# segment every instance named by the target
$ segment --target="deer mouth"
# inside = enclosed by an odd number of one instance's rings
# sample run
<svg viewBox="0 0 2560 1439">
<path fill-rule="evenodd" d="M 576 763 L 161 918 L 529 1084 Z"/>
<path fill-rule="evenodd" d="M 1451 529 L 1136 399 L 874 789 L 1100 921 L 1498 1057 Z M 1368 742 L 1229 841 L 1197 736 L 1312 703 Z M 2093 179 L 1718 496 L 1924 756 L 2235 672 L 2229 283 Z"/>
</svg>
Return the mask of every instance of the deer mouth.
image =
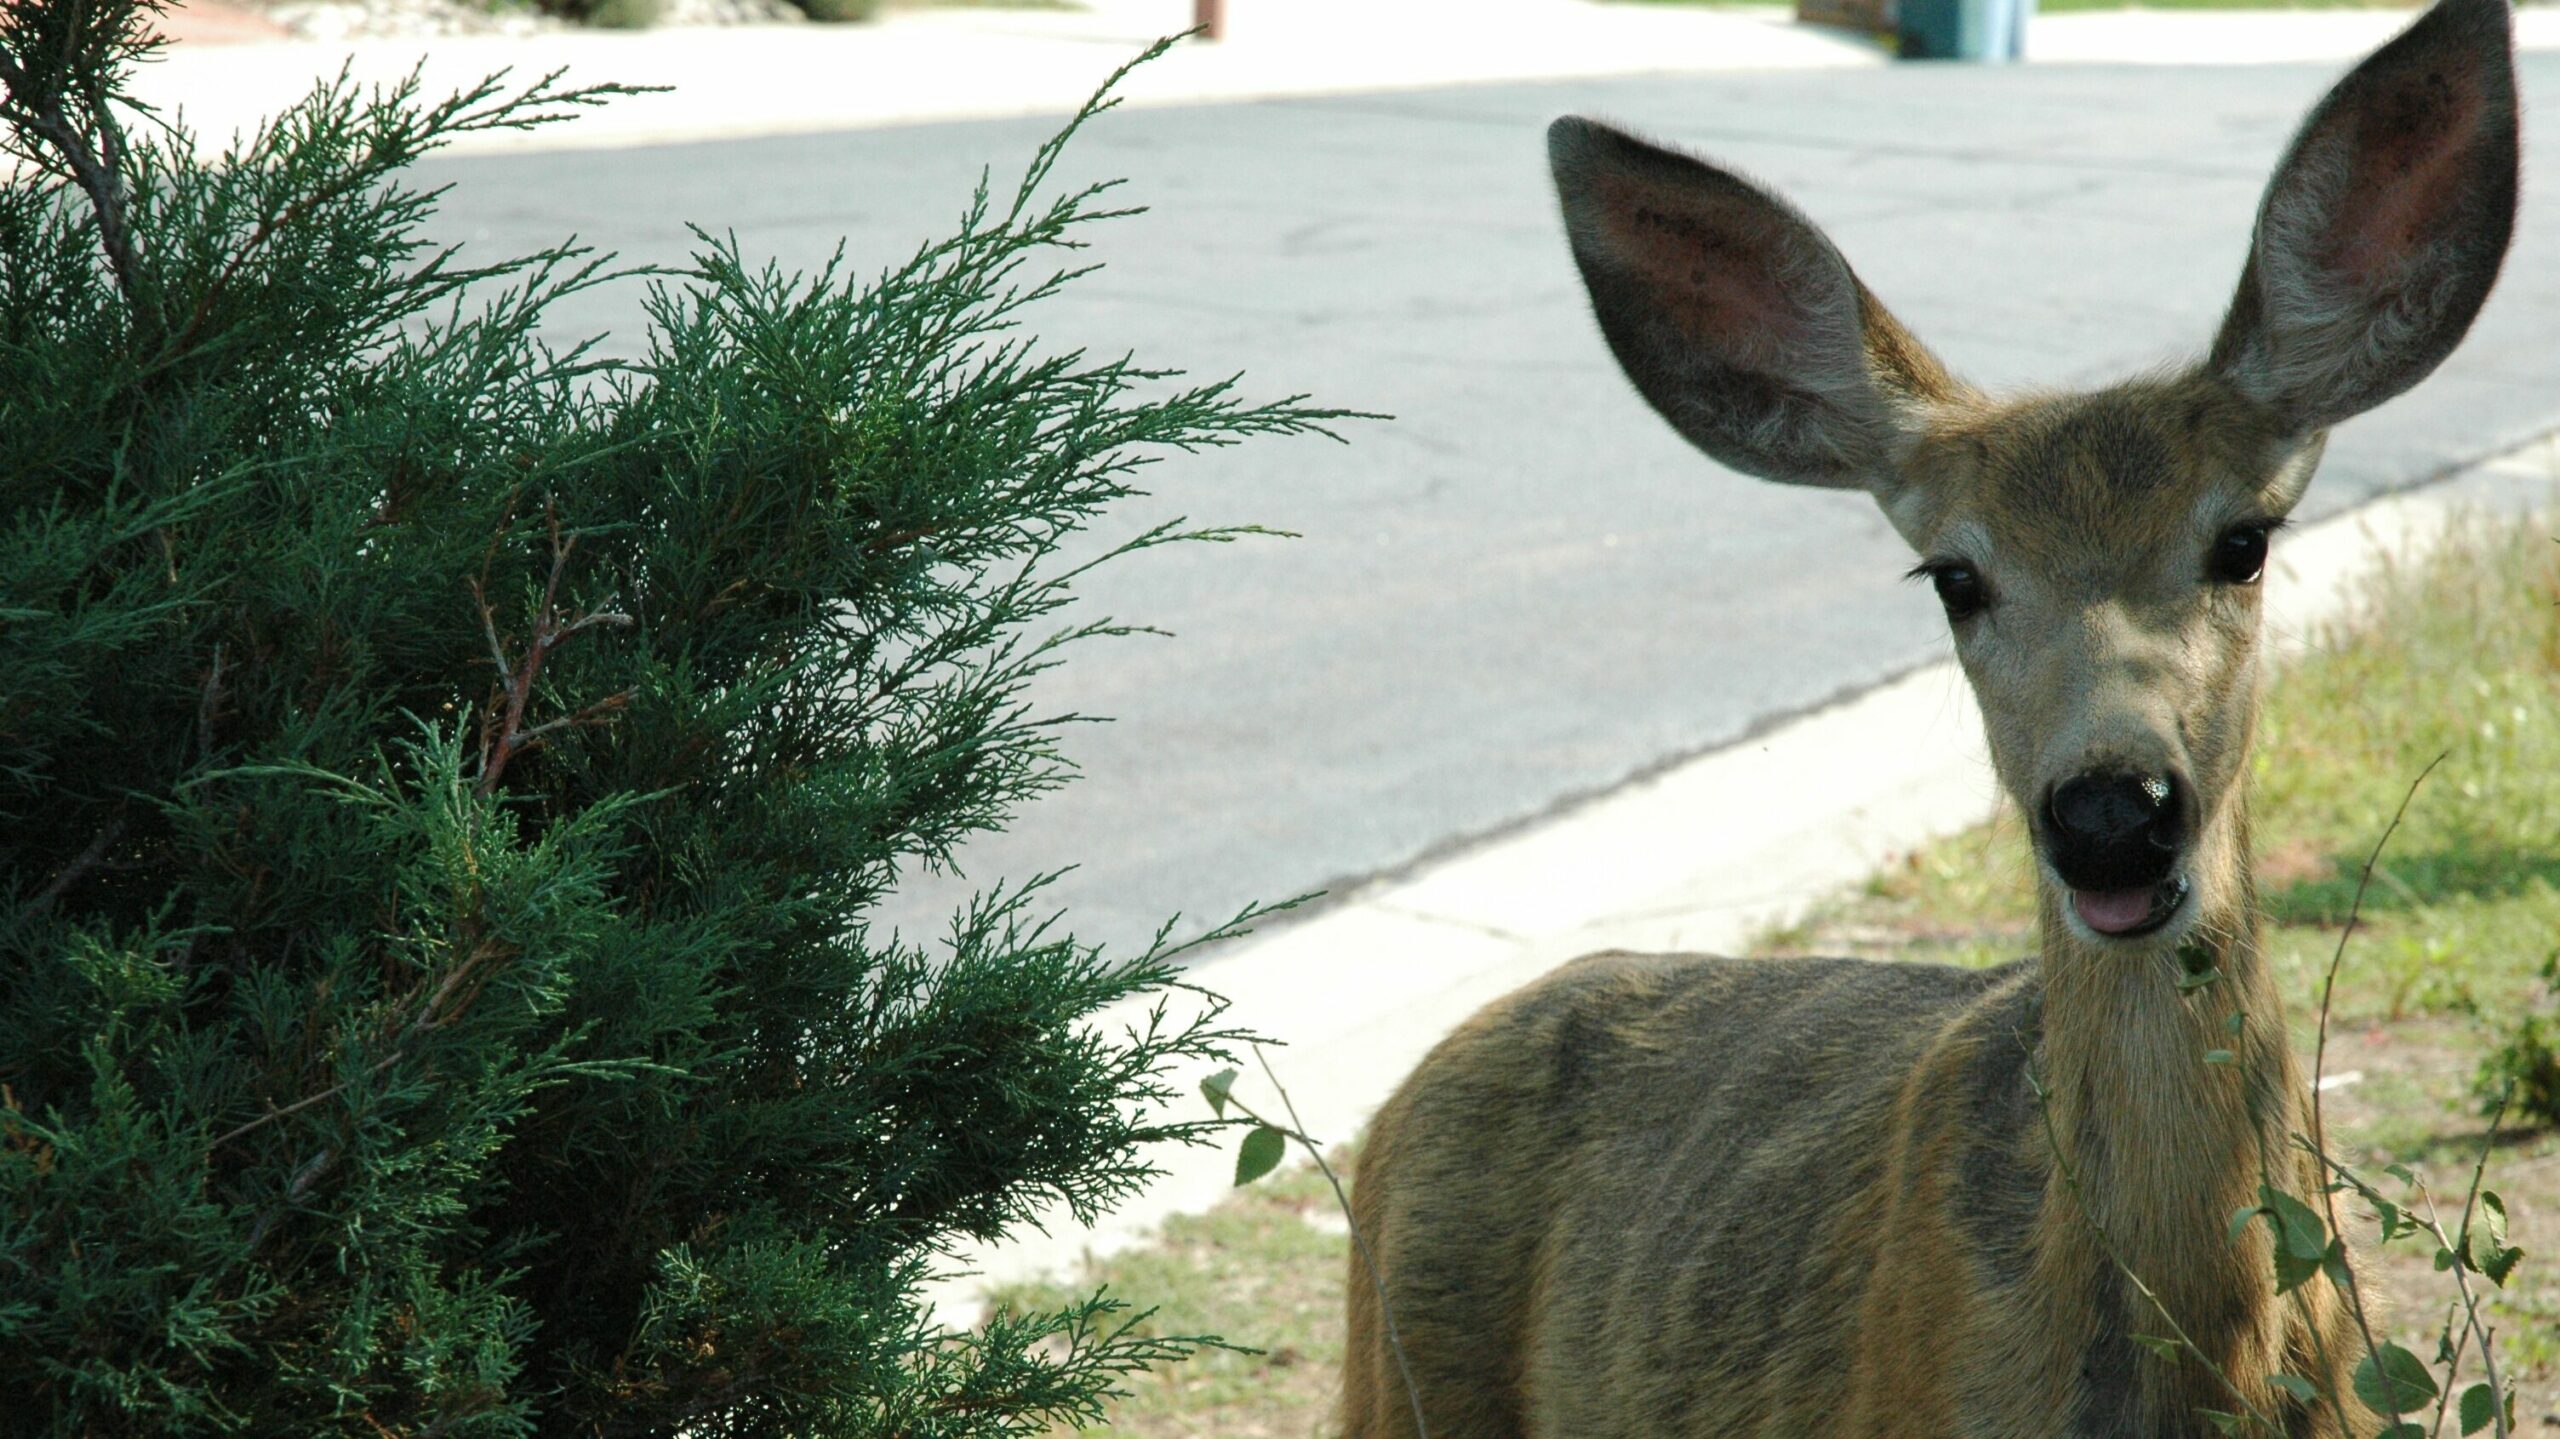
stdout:
<svg viewBox="0 0 2560 1439">
<path fill-rule="evenodd" d="M 2110 938 L 2131 938 L 2151 934 L 2166 926 L 2182 909 L 2189 890 L 2185 878 L 2176 876 L 2149 886 L 2102 890 L 2070 889 L 2071 910 L 2092 931 Z"/>
</svg>

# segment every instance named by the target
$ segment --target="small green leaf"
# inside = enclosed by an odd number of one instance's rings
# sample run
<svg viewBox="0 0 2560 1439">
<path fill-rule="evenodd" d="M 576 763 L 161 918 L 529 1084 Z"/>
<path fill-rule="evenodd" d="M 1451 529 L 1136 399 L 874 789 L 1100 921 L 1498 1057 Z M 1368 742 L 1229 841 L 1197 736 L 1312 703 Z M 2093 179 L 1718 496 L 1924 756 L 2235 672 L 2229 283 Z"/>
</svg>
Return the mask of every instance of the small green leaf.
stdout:
<svg viewBox="0 0 2560 1439">
<path fill-rule="evenodd" d="M 2322 1218 L 2296 1197 L 2272 1186 L 2261 1185 L 2260 1200 L 2274 1213 L 2283 1248 L 2297 1257 L 2316 1263 L 2324 1257 L 2330 1241 Z"/>
<path fill-rule="evenodd" d="M 2321 1265 L 2319 1259 L 2307 1259 L 2295 1254 L 2290 1249 L 2279 1247 L 2273 1255 L 2277 1283 L 2275 1292 L 2280 1295 L 2289 1293 L 2306 1283 L 2320 1271 Z"/>
<path fill-rule="evenodd" d="M 2244 1432 L 2245 1417 L 2239 1414 L 2207 1408 L 2198 1411 L 2211 1422 L 2219 1433 L 2227 1435 L 2236 1435 Z"/>
<path fill-rule="evenodd" d="M 2226 977 L 2217 966 L 2200 972 L 2183 972 L 2177 981 L 2177 987 L 2181 993 L 2192 993 L 2220 982 Z"/>
<path fill-rule="evenodd" d="M 2405 1184 L 2415 1186 L 2418 1182 L 2416 1175 L 2406 1164 L 2394 1162 L 2384 1166 L 2385 1171 Z"/>
<path fill-rule="evenodd" d="M 1200 1088 L 1203 1095 L 1211 1105 L 1215 1114 L 1222 1118 L 1231 1094 L 1232 1086 L 1238 1075 L 1238 1071 L 1231 1067 L 1217 1072 L 1203 1079 Z"/>
<path fill-rule="evenodd" d="M 2245 1013 L 2236 1010 L 2226 1017 L 2224 1024 L 2227 1033 L 2236 1036 L 2242 1032 L 2245 1020 Z"/>
<path fill-rule="evenodd" d="M 2423 1427 L 2413 1422 L 2403 1421 L 2398 1423 L 2388 1424 L 2377 1432 L 2376 1439 L 2430 1439 Z"/>
<path fill-rule="evenodd" d="M 2419 1412 L 2438 1392 L 2433 1374 L 2417 1356 L 2398 1344 L 2386 1341 L 2359 1362 L 2352 1377 L 2355 1394 L 2375 1411 L 2403 1415 Z"/>
<path fill-rule="evenodd" d="M 2373 1195 L 2370 1199 L 2375 1211 L 2375 1215 L 2380 1227 L 2380 1240 L 2387 1243 L 2398 1236 L 2402 1212 L 2390 1201 Z"/>
<path fill-rule="evenodd" d="M 2145 1347 L 2164 1360 L 2175 1362 L 2183 1351 L 2180 1343 L 2176 1339 L 2137 1334 L 2132 1336 L 2133 1341 Z"/>
<path fill-rule="evenodd" d="M 2321 1262 L 2321 1266 L 2336 1287 L 2342 1292 L 2351 1292 L 2354 1287 L 2354 1280 L 2346 1262 L 2346 1250 L 2342 1239 L 2332 1240 Z"/>
<path fill-rule="evenodd" d="M 2216 1048 L 2207 1051 L 2203 1057 L 2205 1064 L 2212 1065 L 2229 1066 L 2236 1064 L 2236 1057 L 2233 1052 L 2227 1049 Z"/>
<path fill-rule="evenodd" d="M 2228 1226 L 2228 1241 L 2236 1244 L 2242 1236 L 2249 1224 L 2262 1215 L 2272 1216 L 2263 1205 L 2249 1205 L 2236 1208 L 2231 1215 Z"/>
<path fill-rule="evenodd" d="M 2496 1393 L 2491 1385 L 2484 1381 L 2474 1383 L 2463 1392 L 2459 1404 L 2459 1415 L 2462 1434 L 2469 1435 L 2489 1426 L 2496 1416 L 2498 1402 Z"/>
<path fill-rule="evenodd" d="M 1265 1125 L 1258 1126 L 1247 1134 L 1238 1153 L 1235 1182 L 1236 1187 L 1248 1185 L 1267 1174 L 1279 1164 L 1286 1152 L 1286 1139 L 1277 1129 Z"/>
<path fill-rule="evenodd" d="M 2434 1268 L 2439 1271 L 2451 1270 L 2455 1262 L 2455 1256 L 2451 1250 L 2440 1245 L 2435 1251 L 2434 1260 Z"/>
<path fill-rule="evenodd" d="M 2320 1393 L 2317 1386 L 2306 1378 L 2291 1374 L 2279 1373 L 2270 1376 L 2268 1382 L 2306 1404 L 2315 1404 L 2319 1401 Z"/>
<path fill-rule="evenodd" d="M 2523 1252 L 2507 1247 L 2507 1214 L 2503 1199 L 2496 1191 L 2483 1189 L 2478 1195 L 2470 1228 L 2465 1232 L 2463 1249 L 2471 1268 L 2501 1287 Z"/>
</svg>

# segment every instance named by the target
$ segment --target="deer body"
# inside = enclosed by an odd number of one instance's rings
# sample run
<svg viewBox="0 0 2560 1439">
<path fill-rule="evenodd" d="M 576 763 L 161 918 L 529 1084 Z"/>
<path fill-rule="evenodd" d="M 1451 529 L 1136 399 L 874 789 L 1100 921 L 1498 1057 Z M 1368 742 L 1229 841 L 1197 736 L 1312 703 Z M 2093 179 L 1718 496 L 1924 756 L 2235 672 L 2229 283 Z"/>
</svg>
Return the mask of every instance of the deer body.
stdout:
<svg viewBox="0 0 2560 1439">
<path fill-rule="evenodd" d="M 1593 955 L 1487 1008 L 1440 1045 L 1379 1114 L 1361 1155 L 1352 1216 L 1376 1257 L 1420 1406 L 1436 1439 L 1716 1436 L 2201 1436 L 2219 1433 L 2209 1411 L 2253 1415 L 2288 1437 L 2373 1433 L 2346 1380 L 2363 1346 L 2331 1275 L 2276 1294 L 2267 1225 L 2230 1228 L 2268 1185 L 2318 1206 L 2304 1084 L 2260 950 L 2244 777 L 2258 686 L 2256 581 L 2269 536 L 2308 484 L 2328 426 L 2417 383 L 2458 343 L 2492 283 L 2512 226 L 2517 139 L 2505 0 L 2444 0 L 2315 108 L 2270 185 L 2238 296 L 2205 362 L 2086 394 L 1993 400 L 1956 381 L 1882 307 L 1807 219 L 1730 173 L 1583 120 L 1558 121 L 1550 140 L 1570 237 L 1604 335 L 1641 394 L 1701 449 L 1763 479 L 1866 488 L 1923 559 L 1986 717 L 1994 763 L 2036 846 L 2040 952 L 1990 972 L 1856 961 Z M 1408 1396 L 1367 1276 L 1353 1274 L 1342 1416 L 1345 1439 L 1412 1435 Z"/>
<path fill-rule="evenodd" d="M 2333 1295 L 2319 1289 L 2309 1316 L 2272 1294 L 2263 1226 L 2227 1244 L 2227 1217 L 2255 1203 L 2260 1148 L 2309 1193 L 2288 1136 L 2301 1126 L 2298 1073 L 2282 1045 L 2255 1042 L 2181 1102 L 2145 1112 L 2120 1077 L 2135 1065 L 2187 1074 L 2206 1050 L 2235 1043 L 2213 1016 L 2225 1006 L 2275 1013 L 2273 992 L 2253 960 L 2231 955 L 2214 1004 L 2160 1013 L 2144 990 L 2175 987 L 2176 970 L 2104 976 L 2112 992 L 2053 1004 L 2038 959 L 1982 971 L 1850 961 L 1753 961 L 1611 954 L 1583 959 L 1486 1011 L 1450 1040 L 1374 1126 L 1353 1208 L 1387 1268 L 1417 1386 L 1434 1404 L 1434 1435 L 2200 1435 L 2212 1432 L 2198 1410 L 2239 1408 L 2202 1369 L 2149 1364 L 2132 1336 L 2165 1332 L 2100 1244 L 2055 1158 L 2058 1143 L 2084 1195 L 2133 1200 L 2104 1215 L 2117 1249 L 2225 1372 L 2255 1376 L 2261 1408 L 2282 1409 L 2265 1375 L 2342 1373 L 2350 1345 L 2333 1332 L 2326 1366 L 2313 1330 L 2337 1328 Z M 1347 1434 L 1396 1433 L 1403 1391 L 1363 1278 L 1353 1307 L 1351 1392 L 1375 1396 L 1378 1425 Z M 2105 1019 L 2102 1026 L 2055 1026 L 2055 1011 Z M 2053 1134 L 2035 1095 L 2053 1096 Z"/>
</svg>

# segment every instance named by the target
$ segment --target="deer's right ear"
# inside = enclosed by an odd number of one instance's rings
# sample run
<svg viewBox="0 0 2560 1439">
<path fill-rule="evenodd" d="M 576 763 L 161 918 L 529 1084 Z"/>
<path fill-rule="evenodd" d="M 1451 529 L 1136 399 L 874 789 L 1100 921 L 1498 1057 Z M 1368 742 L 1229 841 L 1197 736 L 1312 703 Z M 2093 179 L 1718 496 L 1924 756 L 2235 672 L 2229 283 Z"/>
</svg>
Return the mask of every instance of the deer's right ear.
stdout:
<svg viewBox="0 0 2560 1439">
<path fill-rule="evenodd" d="M 1940 364 L 1869 295 L 1825 236 L 1784 201 L 1720 169 L 1579 117 L 1566 117 L 1549 128 L 1550 156 L 1572 250 L 1605 337 L 1625 372 L 1648 401 L 1690 441 L 1734 469 L 1768 479 L 1832 487 L 1881 488 L 1928 405 L 1954 397 L 1957 387 Z"/>
</svg>

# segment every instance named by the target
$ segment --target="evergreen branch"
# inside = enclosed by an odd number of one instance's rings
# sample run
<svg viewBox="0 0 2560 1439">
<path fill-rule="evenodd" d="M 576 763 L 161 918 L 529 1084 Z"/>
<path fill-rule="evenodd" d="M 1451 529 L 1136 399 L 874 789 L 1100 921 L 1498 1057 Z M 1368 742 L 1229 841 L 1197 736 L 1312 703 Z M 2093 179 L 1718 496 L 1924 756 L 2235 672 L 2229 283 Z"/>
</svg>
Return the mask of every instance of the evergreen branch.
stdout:
<svg viewBox="0 0 2560 1439">
<path fill-rule="evenodd" d="M 140 256 L 137 243 L 128 226 L 128 187 L 122 171 L 121 135 L 101 100 L 91 96 L 91 112 L 84 118 L 100 132 L 96 147 L 64 111 L 62 89 L 38 84 L 17 56 L 0 47 L 0 83 L 8 93 L 0 101 L 0 118 L 49 142 L 89 201 L 100 244 L 117 285 L 138 324 L 147 316 L 139 291 Z"/>
<path fill-rule="evenodd" d="M 399 1029 L 390 1051 L 380 1056 L 363 1073 L 362 1078 L 378 1077 L 407 1057 L 410 1042 L 450 1023 L 478 992 L 486 977 L 483 961 L 503 955 L 504 946 L 482 939 L 462 963 L 451 968 L 406 1026 Z M 356 1081 L 348 1078 L 285 1105 L 273 1106 L 257 1117 L 240 1124 L 207 1142 L 207 1151 L 218 1149 L 271 1123 L 302 1112 L 346 1091 Z M 448 1005 L 467 978 L 478 981 L 460 1002 Z"/>
<path fill-rule="evenodd" d="M 424 104 L 415 84 L 327 86 L 213 161 L 115 90 L 153 0 L 0 0 L 0 56 L 32 80 L 0 115 L 0 146 L 40 178 L 0 193 L 0 466 L 29 525 L 0 561 L 10 711 L 0 722 L 0 801 L 52 823 L 0 890 L 81 910 L 61 936 L 0 927 L 0 1050 L 26 1057 L 10 1080 L 62 1137 L 0 1164 L 0 1200 L 43 1253 L 119 1257 L 27 1271 L 1 1307 L 0 1393 L 32 1392 L 100 1432 L 675 1432 L 806 1421 L 960 1438 L 1098 1410 L 1116 1375 L 1206 1341 L 1144 1339 L 1087 1305 L 1057 1363 L 1027 1323 L 996 1343 L 910 1324 L 916 1279 L 950 1239 L 1035 1223 L 1052 1195 L 1089 1217 L 1153 1173 L 1149 1144 L 1208 1137 L 1169 1103 L 1171 1066 L 1247 1039 L 1191 1002 L 1170 928 L 1136 961 L 1084 945 L 1001 891 L 947 963 L 865 935 L 900 867 L 993 826 L 1071 773 L 1054 716 L 1026 690 L 1071 639 L 1139 631 L 1063 612 L 1093 544 L 1062 554 L 1168 452 L 1322 426 L 1297 400 L 1270 407 L 1035 339 L 1033 306 L 1090 269 L 1045 264 L 1117 210 L 1111 185 L 1059 187 L 1059 149 L 877 284 L 751 268 L 731 241 L 652 295 L 645 367 L 547 347 L 556 301 L 609 268 L 568 244 L 485 268 L 426 239 L 438 191 L 404 184 L 401 166 L 456 134 L 536 123 L 582 103 L 554 79 Z M 690 1243 L 707 1251 L 694 1292 L 657 1332 L 665 1256 Z M 105 219 L 140 267 L 112 275 L 81 166 L 117 181 Z M 510 762 L 575 726 L 611 723 L 575 764 Z M 81 156 L 13 119 L 47 96 Z M 133 829 L 78 858 L 125 794 Z M 179 948 L 219 933 L 218 971 Z M 611 651 L 558 651 L 618 627 Z"/>
<path fill-rule="evenodd" d="M 1008 227 L 1019 218 L 1036 190 L 1045 183 L 1072 136 L 1089 120 L 1119 106 L 1122 100 L 1115 92 L 1130 73 L 1167 52 L 1183 36 L 1169 35 L 1158 38 L 1107 76 L 1067 123 L 1037 150 L 1017 190 L 1013 207 L 1007 217 Z M 1092 187 L 1072 198 L 1079 202 L 1104 187 Z M 1134 210 L 1115 213 L 1120 215 L 1142 213 Z"/>
<path fill-rule="evenodd" d="M 188 320 L 169 348 L 182 353 L 198 336 L 236 279 L 274 238 L 295 231 L 324 208 L 370 193 L 402 168 L 456 136 L 495 130 L 520 130 L 568 118 L 564 107 L 592 107 L 622 95 L 666 88 L 611 85 L 559 88 L 565 69 L 555 69 L 514 95 L 502 94 L 509 69 L 500 70 L 428 107 L 412 108 L 421 88 L 422 64 L 377 94 L 367 110 L 357 153 L 309 187 L 267 206 L 199 295 Z M 247 147 L 248 164 L 284 146 L 294 122 L 354 124 L 357 109 L 350 61 L 298 111 L 268 124 Z M 405 281 L 413 286 L 430 284 L 440 278 L 449 249 Z M 483 270 L 452 277 L 465 280 L 495 273 Z"/>
</svg>

